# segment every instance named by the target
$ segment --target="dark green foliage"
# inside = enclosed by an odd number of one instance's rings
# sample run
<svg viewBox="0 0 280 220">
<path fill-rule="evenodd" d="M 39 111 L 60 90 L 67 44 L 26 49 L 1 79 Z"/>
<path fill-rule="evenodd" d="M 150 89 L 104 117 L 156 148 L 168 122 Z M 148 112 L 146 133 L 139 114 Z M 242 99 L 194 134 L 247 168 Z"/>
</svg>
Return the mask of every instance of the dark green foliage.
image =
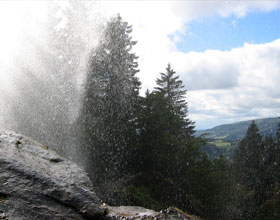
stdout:
<svg viewBox="0 0 280 220">
<path fill-rule="evenodd" d="M 141 171 L 159 170 L 168 174 L 172 173 L 174 168 L 174 164 L 175 160 L 170 161 L 169 158 L 175 158 L 177 152 L 181 141 L 179 135 L 181 134 L 180 117 L 172 113 L 169 103 L 168 99 L 159 93 L 147 93 L 146 98 L 142 100 L 142 110 L 139 115 L 139 131 L 140 137 L 139 144 L 139 148 L 137 153 L 138 157 L 138 163 Z"/>
<path fill-rule="evenodd" d="M 280 182 L 279 173 L 279 155 L 280 151 L 277 133 L 274 138 L 268 136 L 263 140 L 255 123 L 253 121 L 251 125 L 248 129 L 246 136 L 241 141 L 236 151 L 234 162 L 234 172 L 235 176 L 236 190 L 239 190 L 239 196 L 236 198 L 239 202 L 240 206 L 236 206 L 241 214 L 239 219 L 257 219 L 261 220 L 272 219 L 278 219 L 280 214 L 279 210 L 280 206 L 278 194 L 279 192 L 279 180 Z"/>
<path fill-rule="evenodd" d="M 248 130 L 245 137 L 241 141 L 237 149 L 236 150 L 234 159 L 236 174 L 237 182 L 240 184 L 245 185 L 248 190 L 253 190 L 255 189 L 258 173 L 260 170 L 260 166 L 262 162 L 262 159 L 264 151 L 264 147 L 262 141 L 262 137 L 259 133 L 259 131 L 254 121 L 253 121 Z"/>
<path fill-rule="evenodd" d="M 137 66 L 137 57 L 130 51 L 135 44 L 130 37 L 131 27 L 118 16 L 109 21 L 103 32 L 103 38 L 93 52 L 89 60 L 87 76 L 80 115 L 76 125 L 82 134 L 79 141 L 82 146 L 83 156 L 89 159 L 85 163 L 102 199 L 112 205 L 137 205 L 158 210 L 173 206 L 177 207 L 210 220 L 218 219 L 233 220 L 273 220 L 279 218 L 280 129 L 276 136 L 268 136 L 263 140 L 257 126 L 254 122 L 250 125 L 245 136 L 240 142 L 236 150 L 233 163 L 225 157 L 221 156 L 211 160 L 201 151 L 201 146 L 206 143 L 203 137 L 194 137 L 194 123 L 188 117 L 188 109 L 185 97 L 186 91 L 181 81 L 169 64 L 165 71 L 157 81 L 155 91 L 147 92 L 145 97 L 139 97 L 140 82 L 135 75 L 138 71 Z M 224 145 L 230 142 L 231 136 L 219 136 L 220 142 L 216 140 L 216 144 Z M 229 138 L 227 143 L 224 138 Z"/>
<path fill-rule="evenodd" d="M 174 79 L 173 71 L 170 66 L 166 69 L 172 73 L 167 78 L 170 85 L 168 91 L 164 92 L 165 87 L 158 87 L 156 91 L 146 93 L 146 97 L 141 98 L 137 120 L 139 141 L 135 151 L 134 165 L 136 173 L 142 174 L 143 180 L 134 182 L 134 187 L 145 187 L 150 192 L 150 196 L 161 204 L 162 209 L 171 205 L 175 205 L 182 209 L 187 209 L 199 214 L 203 213 L 197 204 L 194 208 L 190 203 L 196 204 L 202 203 L 204 204 L 206 195 L 202 195 L 197 183 L 191 181 L 192 178 L 202 178 L 196 175 L 202 168 L 202 162 L 203 158 L 208 161 L 205 156 L 201 153 L 200 148 L 203 141 L 199 138 L 193 137 L 194 128 L 193 123 L 187 117 L 187 103 L 180 94 L 185 94 L 185 90 L 183 90 L 182 82 L 176 76 L 174 81 L 168 78 Z M 165 79 L 162 79 L 161 84 L 162 86 Z M 206 167 L 207 173 L 210 168 Z M 178 86 L 173 86 L 174 82 Z M 161 177 L 159 182 L 157 177 Z M 171 97 L 177 97 L 178 99 L 173 98 Z"/>
<path fill-rule="evenodd" d="M 201 215 L 202 211 L 196 203 L 193 198 L 192 198 L 182 189 L 170 178 L 166 178 L 164 175 L 157 171 L 150 172 L 140 173 L 136 175 L 127 183 L 130 190 L 130 197 L 134 199 L 137 203 L 136 204 L 149 208 L 155 208 L 155 210 L 161 210 L 171 206 L 179 207 L 184 210 L 188 210 L 188 213 L 195 213 Z M 143 196 L 151 198 L 149 200 L 145 201 L 142 200 Z M 135 194 L 131 193 L 135 192 Z M 149 203 L 146 202 L 149 201 Z"/>
<path fill-rule="evenodd" d="M 102 38 L 99 44 L 95 49 L 89 60 L 88 70 L 82 107 L 79 120 L 82 133 L 80 140 L 84 148 L 83 152 L 86 153 L 85 157 L 90 159 L 86 163 L 89 172 L 94 180 L 99 184 L 118 178 L 125 175 L 128 155 L 130 151 L 129 146 L 130 140 L 135 133 L 134 124 L 136 105 L 138 98 L 138 92 L 140 87 L 140 83 L 135 75 L 138 72 L 137 67 L 137 57 L 131 51 L 136 42 L 131 40 L 130 34 L 132 29 L 126 22 L 123 21 L 119 15 L 110 20 L 105 27 Z"/>
<path fill-rule="evenodd" d="M 155 210 L 161 210 L 162 208 L 161 204 L 159 202 L 152 198 L 150 194 L 151 194 L 147 188 L 143 186 L 137 187 L 133 185 L 131 185 L 125 188 L 125 193 L 129 200 L 131 204 L 135 205 L 149 208 Z"/>
<path fill-rule="evenodd" d="M 166 73 L 160 73 L 161 77 L 156 80 L 158 87 L 155 88 L 157 92 L 158 92 L 168 99 L 171 108 L 170 110 L 176 115 L 180 117 L 184 123 L 182 126 L 185 128 L 185 135 L 189 135 L 187 136 L 193 135 L 194 131 L 194 123 L 188 119 L 188 108 L 187 103 L 185 97 L 187 90 L 184 89 L 184 86 L 181 80 L 179 80 L 179 76 L 177 76 L 175 71 L 172 69 L 170 64 L 169 63 L 166 69 Z"/>
<path fill-rule="evenodd" d="M 234 152 L 238 144 L 238 142 L 223 142 L 223 140 L 217 139 L 219 140 L 213 139 L 215 140 L 211 139 L 212 140 L 207 140 L 205 144 L 201 147 L 201 150 L 205 153 L 206 153 L 209 158 L 209 159 L 213 159 L 218 158 L 222 155 L 229 159 L 229 160 L 233 160 L 233 158 Z"/>
<path fill-rule="evenodd" d="M 182 176 L 182 172 L 196 160 L 200 157 L 200 153 L 199 149 L 200 145 L 198 139 L 196 139 L 191 135 L 193 127 L 192 122 L 189 126 L 189 120 L 180 116 L 174 112 L 174 106 L 170 104 L 170 98 L 165 96 L 162 92 L 153 92 L 151 93 L 147 92 L 146 97 L 141 100 L 141 109 L 139 112 L 138 120 L 139 146 L 136 153 L 137 157 L 136 159 L 138 166 L 139 172 L 154 171 L 159 171 L 167 177 L 178 178 Z"/>
<path fill-rule="evenodd" d="M 248 219 L 252 217 L 255 208 L 260 201 L 258 201 L 257 197 L 262 197 L 257 192 L 261 184 L 260 176 L 262 159 L 264 151 L 264 147 L 262 141 L 262 137 L 259 133 L 259 130 L 256 125 L 254 121 L 253 121 L 248 129 L 245 137 L 241 140 L 239 145 L 236 150 L 234 159 L 235 179 L 237 186 L 242 187 L 243 191 L 241 195 L 244 198 L 239 198 L 237 199 L 243 202 L 242 213 L 243 218 Z"/>
<path fill-rule="evenodd" d="M 280 191 L 279 186 L 272 189 L 271 189 L 266 192 L 267 196 L 268 199 L 256 210 L 256 218 L 254 219 L 261 220 L 278 220 L 280 217 Z"/>
</svg>

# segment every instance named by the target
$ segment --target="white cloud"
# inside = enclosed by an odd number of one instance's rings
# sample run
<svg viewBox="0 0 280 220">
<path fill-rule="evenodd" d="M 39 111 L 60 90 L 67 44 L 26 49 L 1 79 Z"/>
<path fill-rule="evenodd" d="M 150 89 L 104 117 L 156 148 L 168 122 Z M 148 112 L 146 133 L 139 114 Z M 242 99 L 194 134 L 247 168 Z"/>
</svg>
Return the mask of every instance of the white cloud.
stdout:
<svg viewBox="0 0 280 220">
<path fill-rule="evenodd" d="M 178 53 L 176 46 L 176 41 L 178 41 L 178 33 L 187 33 L 186 24 L 190 21 L 204 17 L 212 17 L 216 16 L 227 17 L 233 15 L 237 18 L 244 16 L 251 11 L 270 11 L 280 7 L 280 1 L 276 0 L 266 1 L 223 1 L 219 0 L 213 1 L 139 1 L 105 1 L 100 4 L 101 10 L 104 10 L 104 14 L 120 13 L 124 20 L 133 26 L 133 38 L 138 41 L 135 49 L 139 58 L 139 66 L 141 71 L 139 75 L 143 83 L 143 91 L 156 85 L 155 80 L 158 76 L 160 71 L 164 71 L 168 62 L 177 63 L 176 68 L 180 66 L 174 58 L 174 53 Z M 219 87 L 221 88 L 233 86 L 236 84 L 234 77 L 237 70 L 232 66 L 228 66 L 224 64 L 224 70 L 220 69 L 220 71 L 227 71 L 232 77 L 232 81 L 227 85 L 222 85 L 226 78 L 223 75 L 218 81 L 212 83 L 216 84 L 211 87 Z M 192 60 L 194 66 L 202 65 L 202 59 L 196 62 Z M 205 75 L 205 70 L 201 69 L 200 73 L 196 73 L 201 76 Z M 223 72 L 216 72 L 218 77 Z M 210 61 L 206 62 L 215 62 L 215 58 Z M 219 50 L 215 54 L 220 55 Z M 171 35 L 174 36 L 171 40 Z"/>
<path fill-rule="evenodd" d="M 186 74 L 181 74 L 181 78 L 187 83 L 188 89 L 193 90 L 220 89 L 231 88 L 237 86 L 240 69 L 240 61 L 229 52 L 224 52 L 216 50 L 209 50 L 202 53 L 194 52 L 186 53 L 188 54 L 174 52 L 171 57 L 171 61 L 175 68 L 180 73 L 188 73 Z"/>
<path fill-rule="evenodd" d="M 155 79 L 159 76 L 159 72 L 165 71 L 166 63 L 171 62 L 172 66 L 181 76 L 189 90 L 188 99 L 191 119 L 196 121 L 199 128 L 223 123 L 260 117 L 277 116 L 280 109 L 280 102 L 278 88 L 280 77 L 280 58 L 279 40 L 267 44 L 255 45 L 246 44 L 242 47 L 226 51 L 208 50 L 202 53 L 191 52 L 187 53 L 178 52 L 175 44 L 179 40 L 178 33 L 187 33 L 186 24 L 190 21 L 200 19 L 204 17 L 213 17 L 218 16 L 222 17 L 235 16 L 235 21 L 253 11 L 267 12 L 280 7 L 280 1 L 156 1 L 140 1 L 129 3 L 125 0 L 125 3 L 113 6 L 115 11 L 119 11 L 124 19 L 133 25 L 133 36 L 138 42 L 136 51 L 140 58 L 139 62 L 141 71 L 139 75 L 145 89 L 155 87 Z M 107 1 L 107 5 L 112 4 Z"/>
<path fill-rule="evenodd" d="M 250 117 L 262 117 L 279 116 L 280 108 L 280 94 L 279 90 L 280 78 L 280 39 L 264 44 L 245 44 L 244 47 L 234 49 L 224 52 L 210 51 L 206 51 L 202 53 L 196 53 L 196 56 L 191 56 L 193 53 L 185 54 L 180 53 L 174 55 L 176 60 L 178 60 L 185 64 L 185 69 L 181 66 L 182 71 L 181 76 L 185 81 L 188 88 L 192 88 L 191 84 L 194 82 L 193 90 L 189 91 L 188 95 L 190 111 L 194 113 L 194 117 L 198 119 L 198 115 L 207 115 L 212 112 L 215 116 L 217 122 L 223 122 L 240 120 L 244 120 Z M 234 86 L 229 86 L 222 89 L 216 81 L 220 82 L 225 85 L 231 85 L 222 81 L 227 79 L 234 82 Z M 196 65 L 191 65 L 193 58 L 196 63 L 201 63 L 203 70 L 203 75 L 200 74 L 200 68 Z M 205 79 L 201 78 L 201 85 L 199 85 L 199 77 L 204 77 Z M 224 76 L 214 73 L 223 73 Z M 205 89 L 201 88 L 205 85 Z M 215 61 L 220 60 L 220 62 Z"/>
<path fill-rule="evenodd" d="M 165 1 L 129 1 L 100 1 L 96 6 L 107 17 L 113 13 L 120 13 L 124 20 L 133 26 L 133 38 L 139 42 L 134 49 L 139 57 L 140 78 L 143 83 L 143 91 L 155 87 L 155 79 L 159 76 L 159 72 L 165 71 L 168 61 L 172 64 L 174 68 L 181 76 L 189 90 L 188 96 L 190 115 L 201 126 L 206 124 L 208 119 L 211 123 L 217 123 L 256 116 L 273 116 L 279 110 L 280 94 L 277 86 L 280 82 L 279 53 L 280 40 L 268 44 L 256 45 L 245 44 L 243 48 L 237 48 L 230 51 L 221 51 L 209 50 L 202 53 L 182 53 L 177 50 L 176 43 L 180 40 L 179 36 L 187 32 L 186 24 L 193 20 L 218 16 L 222 17 L 235 16 L 235 21 L 252 11 L 270 11 L 280 7 L 280 1 L 276 0 L 257 1 Z M 16 33 L 16 27 L 20 17 L 5 24 L 8 9 L 4 17 L 3 11 L 7 9 L 3 7 L 0 23 L 4 25 L 12 33 Z M 16 18 L 17 10 L 12 8 L 10 19 Z M 1 41 L 0 46 L 5 46 L 5 41 Z M 37 12 L 41 14 L 42 9 L 36 9 Z M 6 45 L 6 51 L 12 49 Z M 38 8 L 42 4 L 37 3 Z"/>
</svg>

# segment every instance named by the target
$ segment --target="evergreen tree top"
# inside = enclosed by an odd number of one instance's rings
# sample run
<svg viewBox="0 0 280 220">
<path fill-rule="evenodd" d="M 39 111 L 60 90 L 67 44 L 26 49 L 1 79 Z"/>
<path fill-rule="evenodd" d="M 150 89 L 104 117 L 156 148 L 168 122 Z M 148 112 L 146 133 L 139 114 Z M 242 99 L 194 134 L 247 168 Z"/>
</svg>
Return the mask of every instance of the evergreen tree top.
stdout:
<svg viewBox="0 0 280 220">
<path fill-rule="evenodd" d="M 278 128 L 276 132 L 276 139 L 277 143 L 280 143 L 280 117 L 277 119 L 279 120 L 278 124 Z"/>
<path fill-rule="evenodd" d="M 194 132 L 194 123 L 186 117 L 188 117 L 188 107 L 186 99 L 186 95 L 187 91 L 184 87 L 182 80 L 180 80 L 178 75 L 176 75 L 176 73 L 171 67 L 170 63 L 168 63 L 165 73 L 160 73 L 160 78 L 157 79 L 156 82 L 158 86 L 154 88 L 156 93 L 160 93 L 161 94 L 169 100 L 169 103 L 172 110 L 174 114 L 179 116 L 184 121 L 185 125 L 185 129 L 189 131 L 186 133 L 188 133 L 192 135 Z"/>
<path fill-rule="evenodd" d="M 129 86 L 129 91 L 132 91 L 138 94 L 140 87 L 141 83 L 136 75 L 137 72 L 139 72 L 138 67 L 137 56 L 131 51 L 136 42 L 132 40 L 131 34 L 132 28 L 127 22 L 123 21 L 120 15 L 110 18 L 106 24 L 102 32 L 100 41 L 97 47 L 93 51 L 91 56 L 89 60 L 89 64 L 88 68 L 89 72 L 88 76 L 90 79 L 88 80 L 89 84 L 95 84 L 101 87 L 110 87 L 114 84 L 118 86 L 119 88 Z M 115 93 L 117 91 L 112 91 Z"/>
<path fill-rule="evenodd" d="M 155 89 L 162 93 L 166 96 L 176 100 L 183 98 L 183 97 L 186 93 L 186 91 L 184 88 L 184 86 L 181 80 L 179 80 L 179 76 L 174 74 L 176 74 L 176 73 L 171 67 L 170 63 L 168 63 L 168 65 L 166 69 L 166 73 L 160 73 L 161 77 L 156 80 L 158 87 L 155 87 Z"/>
<path fill-rule="evenodd" d="M 245 138 L 256 137 L 260 138 L 261 140 L 262 138 L 260 132 L 259 134 L 259 129 L 256 124 L 255 121 L 252 121 L 251 125 L 249 126 L 246 134 Z"/>
<path fill-rule="evenodd" d="M 187 117 L 188 110 L 187 103 L 185 99 L 185 96 L 187 91 L 184 87 L 183 82 L 180 80 L 178 75 L 176 75 L 176 72 L 172 69 L 170 64 L 168 62 L 168 65 L 166 69 L 166 73 L 160 73 L 160 78 L 157 79 L 156 82 L 158 86 L 159 87 L 155 87 L 156 91 L 157 92 L 161 93 L 170 100 L 171 104 L 174 108 L 175 113 L 179 115 L 183 118 Z"/>
</svg>

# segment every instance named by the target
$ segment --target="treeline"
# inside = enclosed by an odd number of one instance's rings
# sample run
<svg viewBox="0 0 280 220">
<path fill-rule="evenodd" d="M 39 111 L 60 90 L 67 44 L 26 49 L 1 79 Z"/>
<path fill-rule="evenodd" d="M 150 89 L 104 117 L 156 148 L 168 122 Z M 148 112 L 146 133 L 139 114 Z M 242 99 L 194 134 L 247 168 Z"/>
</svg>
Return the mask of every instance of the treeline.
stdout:
<svg viewBox="0 0 280 220">
<path fill-rule="evenodd" d="M 94 1 L 76 1 L 72 0 L 65 5 L 56 2 L 49 7 L 49 20 L 43 32 L 45 37 L 33 36 L 24 40 L 24 47 L 19 49 L 14 66 L 16 73 L 11 72 L 13 88 L 10 93 L 5 94 L 6 127 L 31 137 L 47 145 L 86 168 L 95 186 L 95 190 L 104 201 L 112 205 L 138 205 L 159 210 L 171 206 L 175 206 L 187 212 L 201 216 L 209 220 L 256 220 L 280 220 L 280 191 L 279 180 L 280 170 L 279 129 L 275 138 L 270 137 L 262 138 L 254 124 L 249 128 L 246 136 L 239 144 L 233 162 L 222 156 L 211 161 L 200 149 L 204 142 L 202 137 L 198 138 L 194 137 L 194 122 L 188 118 L 188 106 L 186 100 L 186 90 L 178 76 L 169 64 L 164 72 L 160 74 L 156 80 L 157 87 L 151 91 L 147 91 L 144 97 L 139 95 L 141 84 L 136 74 L 139 72 L 137 58 L 133 51 L 136 42 L 131 37 L 132 28 L 119 16 L 114 17 L 102 27 L 99 16 L 94 15 Z M 87 64 L 82 97 L 80 97 L 80 82 L 85 72 L 85 61 Z"/>
<path fill-rule="evenodd" d="M 259 130 L 254 121 L 253 122 L 248 129 L 245 137 L 240 142 L 235 154 L 233 166 L 234 175 L 235 191 L 237 208 L 240 213 L 239 219 L 255 219 L 260 220 L 264 219 L 275 220 L 280 218 L 280 184 L 279 186 L 280 178 L 280 124 L 274 139 L 272 136 L 262 137 L 259 132 Z"/>
<path fill-rule="evenodd" d="M 74 126 L 78 133 L 77 144 L 79 148 L 79 162 L 85 166 L 93 181 L 97 192 L 102 199 L 112 205 L 138 205 L 158 210 L 171 206 L 176 206 L 190 213 L 199 215 L 208 219 L 248 220 L 252 219 L 273 220 L 279 219 L 280 210 L 279 199 L 280 188 L 279 184 L 280 172 L 280 147 L 279 143 L 280 133 L 279 129 L 276 138 L 267 137 L 263 140 L 254 123 L 250 126 L 246 135 L 237 148 L 233 162 L 220 155 L 219 159 L 210 160 L 200 149 L 204 142 L 202 137 L 194 137 L 194 122 L 188 118 L 188 106 L 186 100 L 186 91 L 180 78 L 168 63 L 165 72 L 161 73 L 156 81 L 157 87 L 152 91 L 147 91 L 144 97 L 139 95 L 141 83 L 136 75 L 139 70 L 136 56 L 133 52 L 133 46 L 137 43 L 131 39 L 132 28 L 118 15 L 107 22 L 98 45 L 92 52 L 88 62 L 87 74 L 79 117 Z"/>
<path fill-rule="evenodd" d="M 88 63 L 87 74 L 82 101 L 82 106 L 76 124 L 80 134 L 76 144 L 80 146 L 79 156 L 95 184 L 100 197 L 111 204 L 119 204 L 140 205 L 156 209 L 160 209 L 173 205 L 199 214 L 203 214 L 203 204 L 208 203 L 204 195 L 207 190 L 206 181 L 201 182 L 201 178 L 209 167 L 203 163 L 208 159 L 200 150 L 202 139 L 193 137 L 195 123 L 188 119 L 188 107 L 185 99 L 186 91 L 181 81 L 169 64 L 167 65 L 166 72 L 160 74 L 156 82 L 158 86 L 152 91 L 147 91 L 144 97 L 140 96 L 139 92 L 141 84 L 136 75 L 138 71 L 137 56 L 131 51 L 136 43 L 131 37 L 132 28 L 118 16 L 111 19 L 104 28 L 101 39 L 97 47 L 93 50 Z"/>
</svg>

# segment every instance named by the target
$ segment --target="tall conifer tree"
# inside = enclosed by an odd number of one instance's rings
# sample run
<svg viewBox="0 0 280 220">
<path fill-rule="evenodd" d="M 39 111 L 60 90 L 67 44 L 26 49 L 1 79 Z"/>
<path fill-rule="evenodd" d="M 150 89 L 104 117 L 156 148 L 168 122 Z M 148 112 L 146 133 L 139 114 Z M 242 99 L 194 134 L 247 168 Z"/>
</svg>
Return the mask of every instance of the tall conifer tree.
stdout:
<svg viewBox="0 0 280 220">
<path fill-rule="evenodd" d="M 249 127 L 245 136 L 240 142 L 238 147 L 236 150 L 235 154 L 234 161 L 236 168 L 237 181 L 242 184 L 246 186 L 246 188 L 252 190 L 255 188 L 256 180 L 256 173 L 260 165 L 261 158 L 263 152 L 262 137 L 257 126 L 255 122 L 253 121 Z"/>
<path fill-rule="evenodd" d="M 110 19 L 106 25 L 99 44 L 94 50 L 89 61 L 83 104 L 80 115 L 81 127 L 83 134 L 82 139 L 86 148 L 84 152 L 91 152 L 89 171 L 93 176 L 94 179 L 100 182 L 106 181 L 107 177 L 114 178 L 118 178 L 124 172 L 129 151 L 128 147 L 131 136 L 135 129 L 132 129 L 134 121 L 140 83 L 136 75 L 138 71 L 137 57 L 131 50 L 136 43 L 130 36 L 132 29 L 119 15 Z"/>
<path fill-rule="evenodd" d="M 262 174 L 264 166 L 263 161 L 264 154 L 265 152 L 261 134 L 260 135 L 259 130 L 254 120 L 249 127 L 245 136 L 240 142 L 235 152 L 234 161 L 235 177 L 237 186 L 240 190 L 241 194 L 240 195 L 238 204 L 243 204 L 239 208 L 242 214 L 242 219 L 251 219 L 254 214 L 255 210 L 260 204 L 261 202 L 263 182 Z"/>
</svg>

